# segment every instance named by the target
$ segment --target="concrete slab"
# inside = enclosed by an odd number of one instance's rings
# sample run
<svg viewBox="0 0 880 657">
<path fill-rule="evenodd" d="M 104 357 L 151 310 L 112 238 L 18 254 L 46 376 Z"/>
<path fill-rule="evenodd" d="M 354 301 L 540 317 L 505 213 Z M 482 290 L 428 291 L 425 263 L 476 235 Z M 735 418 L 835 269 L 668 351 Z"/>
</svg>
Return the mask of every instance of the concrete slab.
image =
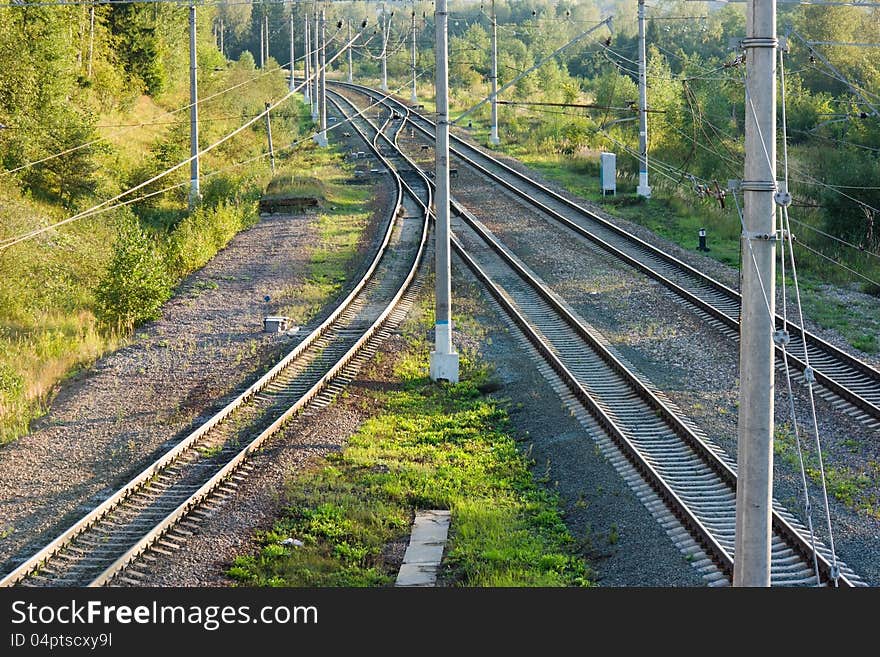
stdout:
<svg viewBox="0 0 880 657">
<path fill-rule="evenodd" d="M 447 510 L 418 511 L 414 520 L 410 540 L 395 586 L 435 586 L 436 577 L 447 539 L 451 513 Z"/>
<path fill-rule="evenodd" d="M 436 583 L 436 565 L 414 564 L 403 564 L 400 570 L 394 586 L 401 587 L 433 587 Z"/>
</svg>

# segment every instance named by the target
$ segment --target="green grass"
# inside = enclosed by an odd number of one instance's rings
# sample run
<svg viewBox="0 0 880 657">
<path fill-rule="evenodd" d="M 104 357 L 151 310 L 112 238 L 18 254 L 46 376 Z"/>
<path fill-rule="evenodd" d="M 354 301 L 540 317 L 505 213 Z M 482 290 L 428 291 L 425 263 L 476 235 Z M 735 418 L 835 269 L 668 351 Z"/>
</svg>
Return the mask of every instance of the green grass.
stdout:
<svg viewBox="0 0 880 657">
<path fill-rule="evenodd" d="M 350 180 L 350 172 L 342 167 L 341 154 L 333 152 L 332 158 L 318 164 L 315 177 L 322 184 L 309 188 L 322 194 L 319 198 L 323 209 L 317 216 L 318 244 L 310 256 L 308 277 L 304 283 L 288 291 L 280 301 L 286 306 L 285 313 L 299 323 L 304 323 L 328 301 L 340 291 L 356 263 L 360 250 L 361 238 L 371 215 L 367 207 L 372 192 L 371 188 L 347 184 Z M 283 187 L 277 187 L 277 193 L 284 194 Z"/>
<path fill-rule="evenodd" d="M 598 204 L 611 214 L 644 226 L 664 238 L 690 251 L 698 251 L 698 230 L 707 229 L 707 244 L 710 250 L 704 255 L 738 269 L 741 261 L 740 246 L 741 224 L 734 208 L 721 209 L 715 201 L 684 197 L 669 188 L 664 180 L 653 180 L 652 198 L 648 201 L 635 196 L 635 185 L 625 178 L 618 182 L 618 196 L 603 196 L 599 190 L 598 165 L 589 159 L 533 152 L 523 145 L 501 147 L 544 176 L 580 197 Z M 875 297 L 841 299 L 833 288 L 822 282 L 831 280 L 827 265 L 798 255 L 801 296 L 805 316 L 825 328 L 836 330 L 855 348 L 870 354 L 880 353 L 880 314 Z M 777 275 L 777 285 L 781 285 L 781 276 Z"/>
<path fill-rule="evenodd" d="M 328 194 L 327 187 L 323 180 L 314 176 L 308 176 L 297 173 L 285 173 L 274 178 L 269 184 L 263 197 L 265 199 L 281 198 L 288 199 L 301 198 L 326 199 Z"/>
<path fill-rule="evenodd" d="M 663 180 L 652 181 L 652 198 L 648 201 L 635 195 L 635 183 L 624 178 L 618 181 L 617 195 L 601 195 L 598 173 L 598 164 L 592 160 L 558 155 L 517 152 L 517 157 L 544 176 L 580 197 L 598 204 L 611 214 L 644 226 L 661 236 L 690 251 L 697 251 L 699 245 L 698 230 L 707 229 L 707 244 L 710 249 L 705 255 L 731 266 L 740 267 L 739 242 L 741 225 L 734 208 L 721 209 L 716 202 L 690 198 L 686 199 L 668 191 Z"/>
<path fill-rule="evenodd" d="M 10 248 L 0 260 L 0 446 L 26 433 L 31 421 L 45 412 L 60 382 L 126 340 L 129 332 L 119 323 L 99 321 L 96 294 L 113 256 L 117 224 L 106 214 L 93 219 L 87 218 Z M 265 135 L 258 130 L 244 132 L 202 159 L 204 204 L 192 214 L 186 211 L 186 189 L 169 192 L 133 206 L 156 254 L 156 265 L 165 268 L 169 287 L 206 263 L 240 231 L 258 221 L 257 200 L 271 178 L 268 163 L 262 160 L 220 175 L 211 175 L 233 163 L 265 151 Z M 167 166 L 162 154 L 180 145 L 187 134 L 175 129 L 150 127 L 146 131 L 134 130 L 111 139 L 112 148 L 102 161 L 100 194 L 105 198 Z M 313 309 L 341 284 L 336 273 L 363 221 L 363 215 L 345 219 L 344 214 L 356 215 L 355 202 L 340 184 L 327 195 L 334 202 L 327 208 L 326 233 L 338 230 L 330 225 L 337 217 L 349 233 L 327 248 L 312 276 L 320 288 L 314 295 Z M 305 143 L 290 152 L 279 151 L 279 184 L 299 185 L 304 192 L 323 188 L 325 179 L 344 179 L 339 152 Z M 11 184 L 0 190 L 0 237 L 7 238 L 67 217 L 71 212 L 28 197 Z M 266 97 L 277 95 L 286 88 L 282 76 L 264 76 L 235 66 L 206 82 L 211 89 L 258 76 L 248 92 L 212 101 L 212 109 L 219 114 L 237 116 L 250 107 L 262 109 Z M 312 126 L 307 107 L 295 102 L 285 118 L 279 117 L 272 125 L 278 143 L 290 143 Z M 145 123 L 166 110 L 145 96 L 127 113 L 109 117 L 107 123 Z M 235 127 L 235 120 L 209 124 L 203 137 L 207 143 Z M 183 169 L 162 181 L 161 186 L 186 178 Z M 310 186 L 299 183 L 311 177 Z M 205 290 L 194 288 L 193 296 Z"/>
<path fill-rule="evenodd" d="M 822 326 L 836 330 L 854 347 L 868 353 L 875 354 L 880 352 L 880 312 L 878 312 L 877 303 L 867 298 L 852 298 L 842 299 L 827 286 L 814 284 L 811 280 L 802 283 L 802 299 L 805 315 Z"/>
<path fill-rule="evenodd" d="M 228 574 L 244 585 L 277 586 L 389 586 L 396 578 L 396 568 L 388 557 L 387 546 L 407 537 L 414 513 L 417 509 L 449 509 L 452 513 L 450 536 L 442 566 L 441 583 L 448 586 L 589 586 L 589 567 L 574 554 L 575 544 L 563 521 L 556 495 L 537 485 L 530 472 L 530 461 L 519 452 L 506 413 L 500 404 L 481 393 L 490 377 L 489 369 L 462 353 L 462 381 L 455 385 L 438 385 L 428 380 L 424 323 L 428 313 L 424 306 L 420 317 L 409 325 L 410 347 L 395 360 L 394 371 L 399 383 L 392 391 L 370 393 L 360 402 L 365 409 L 382 409 L 364 423 L 342 452 L 329 456 L 311 471 L 297 475 L 287 483 L 284 513 L 271 530 L 259 534 L 260 551 L 237 557 Z M 280 545 L 288 536 L 304 542 L 301 548 Z"/>
<path fill-rule="evenodd" d="M 828 464 L 827 459 L 824 464 L 826 486 L 829 494 L 849 508 L 871 517 L 880 519 L 880 499 L 873 484 L 880 476 L 880 462 L 873 460 L 867 460 L 856 466 Z M 781 426 L 775 433 L 774 452 L 791 467 L 799 471 L 800 467 L 794 435 L 788 426 Z M 821 472 L 818 458 L 809 442 L 802 439 L 804 469 L 809 480 L 816 484 L 821 484 Z M 852 440 L 845 440 L 844 444 L 852 453 L 857 453 L 861 450 L 857 442 Z"/>
</svg>

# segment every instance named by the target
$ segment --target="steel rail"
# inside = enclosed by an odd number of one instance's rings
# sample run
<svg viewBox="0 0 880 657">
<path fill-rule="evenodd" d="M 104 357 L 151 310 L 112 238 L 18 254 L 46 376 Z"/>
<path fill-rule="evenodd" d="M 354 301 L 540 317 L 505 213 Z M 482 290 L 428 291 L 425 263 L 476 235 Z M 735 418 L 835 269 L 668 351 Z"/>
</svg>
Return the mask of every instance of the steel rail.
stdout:
<svg viewBox="0 0 880 657">
<path fill-rule="evenodd" d="M 661 417 L 719 478 L 735 492 L 738 476 L 733 468 L 710 447 L 662 400 L 650 388 L 599 341 L 595 336 L 546 286 L 535 279 L 498 241 L 483 228 L 472 214 L 461 207 L 458 213 L 474 231 L 513 271 L 545 300 L 565 323 L 572 328 L 609 367 L 627 381 L 631 390 Z M 771 512 L 773 527 L 789 545 L 811 565 L 814 553 L 810 542 L 775 509 Z M 561 370 L 554 362 L 559 359 L 547 348 L 536 345 L 576 396 L 589 395 L 560 361 Z M 608 431 L 627 455 L 636 454 L 633 466 L 651 478 L 658 476 L 653 470 L 647 469 L 636 449 L 614 427 Z M 716 555 L 715 542 L 701 536 L 697 539 L 717 561 L 724 571 L 732 575 L 732 560 L 726 552 L 722 555 Z M 817 551 L 816 556 L 821 576 L 829 583 L 833 577 L 833 564 L 821 553 Z M 600 417 L 596 413 L 605 414 L 591 398 L 585 402 L 598 421 L 604 426 L 614 424 L 610 418 Z M 684 524 L 698 532 L 707 531 L 702 524 L 694 523 L 684 512 L 674 511 L 676 516 L 682 518 Z M 672 504 L 680 503 L 679 499 L 660 491 L 659 484 L 649 481 L 658 493 Z M 468 261 L 462 245 L 458 241 L 455 246 L 470 268 L 475 268 Z M 839 585 L 850 587 L 855 585 L 844 575 L 839 575 Z M 515 310 L 506 299 L 498 299 L 506 310 Z M 481 279 L 486 275 L 475 271 Z M 491 293 L 498 298 L 495 292 L 490 288 Z M 487 284 L 495 285 L 485 278 Z M 521 320 L 514 317 L 518 325 Z"/>
<path fill-rule="evenodd" d="M 452 149 L 453 154 L 465 163 L 504 187 L 566 227 L 595 243 L 604 250 L 653 278 L 690 304 L 738 332 L 739 328 L 738 313 L 740 296 L 738 292 L 715 280 L 686 263 L 668 254 L 541 184 L 460 139 L 452 134 L 451 139 L 460 146 Z M 817 382 L 873 419 L 871 426 L 880 426 L 880 372 L 866 363 L 791 322 L 784 322 L 781 316 L 776 315 L 777 328 L 784 328 L 793 334 L 787 357 L 794 368 L 802 372 L 807 368 L 806 362 L 791 351 L 792 347 L 799 348 L 799 336 L 805 335 L 809 346 L 821 353 L 813 355 L 812 371 Z M 736 316 L 709 302 L 655 270 L 650 265 L 627 253 L 537 199 L 534 194 L 464 154 L 462 149 L 498 168 L 507 176 L 526 184 L 554 202 L 559 203 L 619 237 L 636 248 L 661 261 L 720 295 L 737 310 Z M 417 112 L 411 112 L 411 124 L 428 137 L 433 139 L 432 122 Z M 833 375 L 823 372 L 839 366 L 853 370 L 868 381 L 846 381 L 847 373 Z M 374 98 L 378 93 L 366 87 L 345 83 L 334 83 Z M 877 402 L 868 399 L 855 387 L 866 388 L 876 392 Z M 814 364 L 824 356 L 831 359 L 833 364 L 818 369 Z M 782 367 L 783 351 L 776 346 L 777 366 Z M 387 99 L 396 106 L 409 109 L 405 104 L 394 98 Z"/>
<path fill-rule="evenodd" d="M 398 210 L 401 206 L 404 190 L 398 179 L 396 197 L 384 236 L 369 267 L 352 290 L 330 315 L 277 364 L 242 393 L 180 442 L 44 547 L 0 579 L 0 586 L 11 586 L 20 582 L 78 536 L 103 519 L 134 493 L 143 489 L 147 483 L 196 446 L 200 439 L 265 388 L 332 327 L 343 312 L 350 306 L 373 276 L 388 247 L 393 231 Z M 394 300 L 395 305 L 411 282 L 424 250 L 428 222 L 426 217 L 421 242 L 409 276 Z M 245 448 L 234 460 L 235 467 L 270 434 L 268 429 Z M 190 497 L 204 499 L 208 484 L 212 490 L 226 477 L 215 476 Z M 179 505 L 170 515 L 178 519 L 193 507 L 189 500 Z M 293 414 L 289 411 L 269 427 L 274 431 Z M 383 323 L 392 310 L 393 304 L 380 316 Z M 162 534 L 174 523 L 162 522 Z M 323 388 L 329 380 L 325 375 L 318 384 Z M 343 358 L 348 362 L 354 352 L 350 349 Z M 222 472 L 228 475 L 234 467 L 224 467 Z M 305 394 L 311 399 L 315 394 L 314 389 Z M 371 336 L 378 325 L 374 324 L 370 331 Z M 297 410 L 305 404 L 295 405 Z M 362 346 L 365 340 L 361 340 L 357 343 Z M 97 579 L 109 579 L 103 575 Z M 140 541 L 136 547 L 142 548 Z"/>
<path fill-rule="evenodd" d="M 428 218 L 426 213 L 418 250 L 406 279 L 378 318 L 323 377 L 306 393 L 208 481 L 172 512 L 88 585 L 92 587 L 102 586 L 110 583 L 115 576 L 136 559 L 181 519 L 202 502 L 243 463 L 247 456 L 278 430 L 283 424 L 304 407 L 325 387 L 330 383 L 385 323 L 416 276 L 427 241 L 428 227 Z M 352 121 L 353 126 L 371 146 L 378 157 L 393 171 L 391 164 L 381 152 L 377 142 L 385 126 L 378 130 L 371 143 Z M 402 202 L 402 193 L 406 183 L 397 175 L 395 180 L 399 193 L 391 215 L 396 218 Z M 418 204 L 426 209 L 429 205 L 421 202 L 410 187 L 406 186 Z M 394 223 L 392 219 L 388 233 L 389 240 Z M 402 121 L 397 130 L 398 134 L 406 122 Z M 387 246 L 388 239 L 382 245 Z"/>
<path fill-rule="evenodd" d="M 468 266 L 571 391 L 612 439 L 643 478 L 659 496 L 728 578 L 732 578 L 733 558 L 729 551 L 717 541 L 714 535 L 694 514 L 687 505 L 644 456 L 601 405 L 579 382 L 576 377 L 501 289 L 467 252 L 460 240 L 453 237 L 453 247 L 464 263 Z M 572 329 L 606 365 L 625 380 L 629 389 L 645 402 L 732 492 L 736 489 L 737 475 L 729 463 L 724 460 L 636 375 L 611 352 L 602 343 L 544 284 L 540 282 L 465 208 L 453 200 L 452 209 L 502 260 L 513 271 L 545 301 L 562 321 Z M 834 566 L 822 552 L 813 550 L 811 542 L 774 508 L 772 512 L 772 526 L 783 542 L 799 555 L 807 568 L 811 569 L 815 557 L 822 583 L 831 583 L 837 574 L 837 585 L 853 588 L 857 584 L 845 574 L 838 574 Z M 401 150 L 400 155 L 416 166 L 409 156 Z"/>
</svg>

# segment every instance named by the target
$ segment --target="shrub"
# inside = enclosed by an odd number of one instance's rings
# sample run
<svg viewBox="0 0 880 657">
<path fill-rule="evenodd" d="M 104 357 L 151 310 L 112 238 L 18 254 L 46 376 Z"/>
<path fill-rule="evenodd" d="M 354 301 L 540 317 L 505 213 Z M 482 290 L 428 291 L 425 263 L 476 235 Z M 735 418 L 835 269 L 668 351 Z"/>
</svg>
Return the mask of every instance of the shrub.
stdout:
<svg viewBox="0 0 880 657">
<path fill-rule="evenodd" d="M 137 324 L 157 318 L 161 305 L 171 296 L 171 281 L 161 256 L 162 251 L 151 236 L 146 233 L 132 215 L 128 212 L 121 214 L 118 224 L 117 235 L 110 264 L 96 291 L 97 311 L 99 319 L 112 328 L 129 330 Z"/>
<path fill-rule="evenodd" d="M 174 276 L 179 278 L 203 266 L 221 249 L 227 244 L 238 231 L 255 223 L 258 217 L 255 201 L 237 204 L 223 201 L 217 207 L 199 206 L 178 223 L 170 237 L 168 251 L 169 267 Z"/>
</svg>

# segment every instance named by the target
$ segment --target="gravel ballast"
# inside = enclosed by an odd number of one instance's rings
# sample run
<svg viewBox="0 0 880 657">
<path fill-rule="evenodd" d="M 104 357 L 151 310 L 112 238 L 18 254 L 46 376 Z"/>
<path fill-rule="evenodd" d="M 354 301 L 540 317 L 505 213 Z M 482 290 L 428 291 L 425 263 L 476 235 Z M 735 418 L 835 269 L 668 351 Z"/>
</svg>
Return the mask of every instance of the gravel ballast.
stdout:
<svg viewBox="0 0 880 657">
<path fill-rule="evenodd" d="M 310 254 L 318 242 L 315 214 L 289 215 L 264 215 L 259 223 L 237 235 L 211 262 L 182 281 L 173 299 L 164 305 L 161 319 L 139 328 L 126 346 L 99 359 L 94 365 L 61 385 L 48 413 L 34 424 L 30 433 L 0 449 L 0 566 L 4 572 L 53 538 L 230 401 L 308 334 L 308 325 L 295 334 L 263 332 L 263 317 L 278 314 L 294 299 L 309 275 Z M 360 240 L 358 270 L 368 245 L 374 244 L 378 225 L 387 215 L 389 189 L 383 183 L 376 192 L 370 221 Z M 318 322 L 329 307 L 309 321 Z"/>
</svg>

